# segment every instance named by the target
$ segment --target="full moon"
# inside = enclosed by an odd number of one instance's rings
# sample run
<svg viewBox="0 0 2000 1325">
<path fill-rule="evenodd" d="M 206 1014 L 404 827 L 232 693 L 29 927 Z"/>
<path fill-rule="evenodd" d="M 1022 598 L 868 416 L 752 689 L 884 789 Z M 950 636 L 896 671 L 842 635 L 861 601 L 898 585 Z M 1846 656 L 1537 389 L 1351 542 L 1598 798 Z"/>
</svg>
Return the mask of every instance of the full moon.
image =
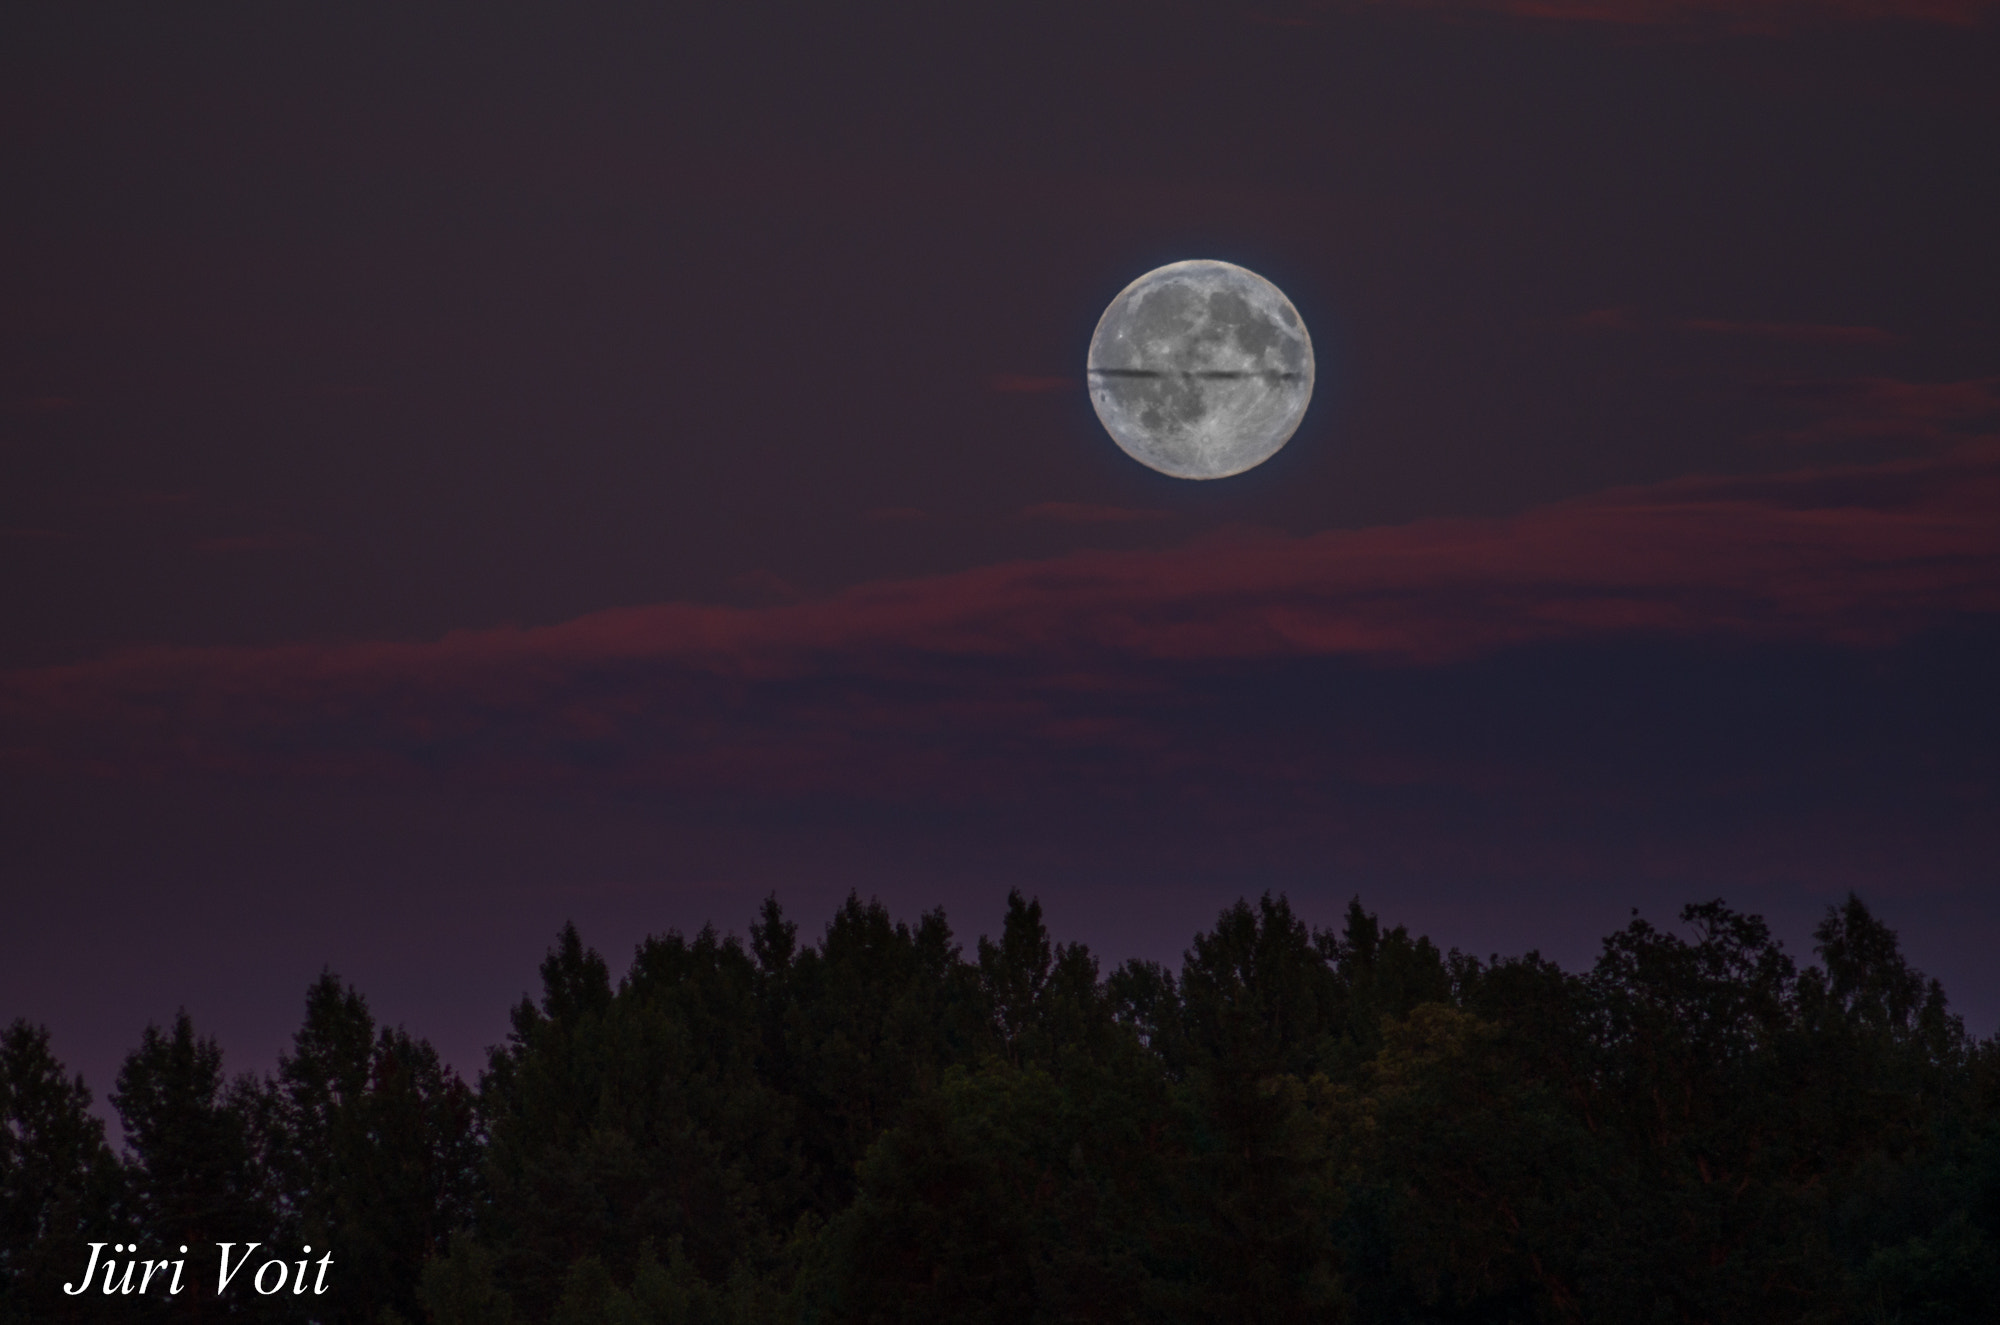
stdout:
<svg viewBox="0 0 2000 1325">
<path fill-rule="evenodd" d="M 1315 359 L 1305 326 L 1285 294 L 1256 273 L 1223 261 L 1192 259 L 1148 271 L 1121 291 L 1100 318 L 1086 360 L 1089 389 L 1095 412 L 1118 446 L 1134 459 L 1164 474 L 1187 479 L 1218 479 L 1242 473 L 1270 459 L 1296 431 L 1311 398 Z"/>
</svg>

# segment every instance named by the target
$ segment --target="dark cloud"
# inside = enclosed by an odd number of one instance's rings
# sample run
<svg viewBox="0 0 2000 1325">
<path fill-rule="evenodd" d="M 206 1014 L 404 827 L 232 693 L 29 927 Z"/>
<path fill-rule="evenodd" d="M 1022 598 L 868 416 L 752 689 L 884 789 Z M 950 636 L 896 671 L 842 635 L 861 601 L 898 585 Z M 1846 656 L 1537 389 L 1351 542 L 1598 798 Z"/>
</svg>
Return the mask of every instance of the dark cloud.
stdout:
<svg viewBox="0 0 2000 1325">
<path fill-rule="evenodd" d="M 1064 376 L 1041 376 L 1017 374 L 998 374 L 989 378 L 989 388 L 995 392 L 1005 394 L 1046 394 L 1081 388 L 1081 379 Z"/>
<path fill-rule="evenodd" d="M 203 553 L 248 553 L 292 551 L 311 546 L 313 540 L 302 534 L 283 532 L 268 532 L 255 534 L 199 537 L 192 544 L 194 550 Z"/>
<path fill-rule="evenodd" d="M 1629 331 L 1639 329 L 1643 324 L 1635 310 L 1625 307 L 1612 306 L 1588 311 L 1571 319 L 1571 325 L 1580 329 L 1592 331 Z"/>
<path fill-rule="evenodd" d="M 1851 442 L 1890 442 L 1918 448 L 1947 448 L 2000 429 L 2000 376 L 1937 382 L 1917 382 L 1885 377 L 1866 377 L 1855 379 L 1822 379 L 1785 382 L 1777 389 L 1813 416 L 1809 422 L 1764 435 L 1759 439 L 1807 446 Z"/>
<path fill-rule="evenodd" d="M 15 410 L 20 413 L 35 415 L 50 415 L 66 413 L 77 407 L 75 401 L 66 397 L 54 395 L 42 395 L 23 398 L 15 404 Z"/>
<path fill-rule="evenodd" d="M 1840 24 L 1889 21 L 1975 28 L 2000 9 L 1994 0 L 1364 0 L 1368 3 L 1451 12 L 1491 12 L 1525 19 L 1630 26 L 1717 24 L 1735 31 L 1769 33 Z"/>
<path fill-rule="evenodd" d="M 1713 319 L 1686 319 L 1678 324 L 1682 329 L 1702 333 L 1822 344 L 1883 345 L 1893 343 L 1897 338 L 1891 333 L 1878 327 L 1787 322 L 1732 321 Z"/>
<path fill-rule="evenodd" d="M 1154 509 L 1134 508 L 1097 504 L 1053 501 L 1040 503 L 1024 508 L 1020 513 L 1022 519 L 1065 525 L 1118 525 L 1154 522 L 1172 518 L 1172 512 Z"/>
<path fill-rule="evenodd" d="M 753 601 L 770 602 L 786 602 L 798 599 L 803 595 L 796 585 L 769 571 L 754 570 L 736 575 L 728 581 L 728 587 L 737 594 Z"/>
</svg>

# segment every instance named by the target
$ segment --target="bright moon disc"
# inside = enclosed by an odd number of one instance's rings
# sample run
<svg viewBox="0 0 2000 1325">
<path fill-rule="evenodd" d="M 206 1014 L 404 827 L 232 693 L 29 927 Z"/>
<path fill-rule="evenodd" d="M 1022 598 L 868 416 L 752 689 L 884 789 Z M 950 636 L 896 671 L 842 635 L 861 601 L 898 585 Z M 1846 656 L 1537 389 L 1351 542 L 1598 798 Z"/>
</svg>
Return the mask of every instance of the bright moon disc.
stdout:
<svg viewBox="0 0 2000 1325">
<path fill-rule="evenodd" d="M 1157 268 L 1129 284 L 1105 310 L 1093 335 L 1087 362 L 1089 390 L 1096 413 L 1116 443 L 1133 458 L 1162 473 L 1186 479 L 1217 479 L 1241 473 L 1271 458 L 1296 431 L 1310 400 L 1315 373 L 1310 337 L 1292 304 L 1274 285 L 1246 269 L 1222 261 L 1194 260 Z"/>
</svg>

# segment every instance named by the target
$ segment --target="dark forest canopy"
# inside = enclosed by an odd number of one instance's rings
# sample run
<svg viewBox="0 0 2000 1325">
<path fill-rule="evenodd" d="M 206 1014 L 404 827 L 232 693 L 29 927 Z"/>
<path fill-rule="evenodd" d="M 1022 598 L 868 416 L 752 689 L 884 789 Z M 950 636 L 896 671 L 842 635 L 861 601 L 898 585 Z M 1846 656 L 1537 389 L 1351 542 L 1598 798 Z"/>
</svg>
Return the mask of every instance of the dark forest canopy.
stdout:
<svg viewBox="0 0 2000 1325">
<path fill-rule="evenodd" d="M 1000 937 L 963 950 L 939 911 L 908 924 L 852 897 L 811 945 L 769 900 L 743 940 L 708 929 L 647 939 L 621 978 L 568 927 L 474 1089 L 405 1031 L 377 1026 L 361 994 L 327 973 L 307 991 L 303 1023 L 273 1076 L 232 1078 L 185 1014 L 147 1031 L 114 1083 L 127 1149 L 116 1155 L 40 1029 L 18 1021 L 0 1037 L 0 1322 L 205 1320 L 597 1325 L 698 1322 L 1525 1321 L 1969 1321 L 2000 1301 L 2000 1041 L 1975 1042 L 1859 899 L 1828 912 L 1803 971 L 1758 919 L 1715 902 L 1685 908 L 1679 935 L 1634 918 L 1580 975 L 1533 955 L 1482 962 L 1381 924 L 1356 901 L 1339 930 L 1310 930 L 1280 897 L 1234 905 L 1192 943 L 1178 972 L 1136 961 L 1105 974 L 1084 947 L 1051 942 L 1037 903 L 1011 894 Z M 94 1241 L 138 1242 L 142 1257 L 248 1241 L 333 1252 L 326 1296 L 214 1294 L 211 1275 L 176 1298 L 61 1294 Z"/>
</svg>

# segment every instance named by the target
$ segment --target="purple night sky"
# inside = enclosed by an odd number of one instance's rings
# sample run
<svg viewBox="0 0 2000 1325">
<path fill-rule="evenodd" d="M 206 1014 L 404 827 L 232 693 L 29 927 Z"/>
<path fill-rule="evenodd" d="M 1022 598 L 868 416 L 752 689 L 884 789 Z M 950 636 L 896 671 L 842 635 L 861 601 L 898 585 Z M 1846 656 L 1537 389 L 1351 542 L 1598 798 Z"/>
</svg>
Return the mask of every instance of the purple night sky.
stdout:
<svg viewBox="0 0 2000 1325">
<path fill-rule="evenodd" d="M 307 982 L 329 965 L 471 1074 L 565 919 L 614 962 L 649 931 L 744 928 L 773 891 L 810 935 L 851 889 L 906 917 L 942 905 L 963 942 L 996 928 L 1010 886 L 1041 897 L 1056 938 L 1170 961 L 1237 896 L 1280 890 L 1316 925 L 1358 896 L 1382 917 L 1480 955 L 1537 948 L 1575 968 L 1636 908 L 1657 922 L 1712 896 L 1766 915 L 1799 956 L 1826 905 L 1859 892 L 1982 1035 L 2000 1020 L 2000 212 L 2000 4 L 1987 0 L 1484 0 L 1135 4 L 1093 1 L 991 8 L 561 7 L 7 8 L 0 36 L 0 1022 L 28 1016 L 101 1094 L 143 1026 L 185 1006 L 240 1070 L 269 1067 L 297 1023 Z M 1266 466 L 1215 484 L 1171 480 L 1125 459 L 1092 416 L 1081 368 L 1098 312 L 1135 275 L 1189 256 L 1240 262 L 1283 288 L 1314 333 L 1320 383 L 1301 432 Z"/>
</svg>

